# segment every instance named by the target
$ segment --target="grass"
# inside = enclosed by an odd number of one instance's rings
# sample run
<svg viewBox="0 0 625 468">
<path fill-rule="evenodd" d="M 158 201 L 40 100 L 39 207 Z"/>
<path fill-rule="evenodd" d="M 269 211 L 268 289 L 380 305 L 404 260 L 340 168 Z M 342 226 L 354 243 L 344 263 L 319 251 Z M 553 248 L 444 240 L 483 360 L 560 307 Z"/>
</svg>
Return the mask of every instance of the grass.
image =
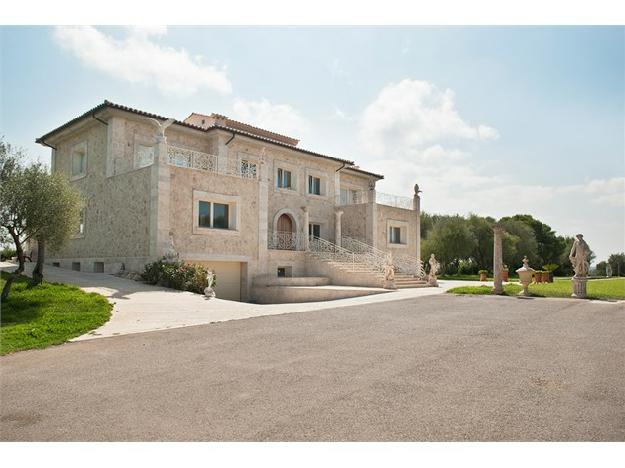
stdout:
<svg viewBox="0 0 625 468">
<path fill-rule="evenodd" d="M 588 299 L 615 300 L 625 300 L 625 278 L 613 278 L 611 279 L 588 280 L 587 289 Z M 530 284 L 529 291 L 532 296 L 539 297 L 570 297 L 572 293 L 572 281 L 567 278 L 559 278 L 552 283 Z M 458 294 L 467 294 L 480 295 L 491 294 L 492 287 L 484 285 L 480 286 L 467 286 L 450 289 L 448 292 Z M 504 284 L 504 295 L 516 295 L 523 289 L 519 284 Z"/>
<path fill-rule="evenodd" d="M 34 287 L 30 286 L 28 277 L 20 276 L 14 282 L 8 299 L 1 304 L 0 319 L 0 355 L 22 350 L 45 347 L 63 343 L 72 338 L 93 330 L 109 320 L 112 308 L 107 299 L 95 293 L 87 293 L 74 286 L 46 282 Z M 0 289 L 4 286 L 8 273 L 2 272 L 0 283 Z"/>
</svg>

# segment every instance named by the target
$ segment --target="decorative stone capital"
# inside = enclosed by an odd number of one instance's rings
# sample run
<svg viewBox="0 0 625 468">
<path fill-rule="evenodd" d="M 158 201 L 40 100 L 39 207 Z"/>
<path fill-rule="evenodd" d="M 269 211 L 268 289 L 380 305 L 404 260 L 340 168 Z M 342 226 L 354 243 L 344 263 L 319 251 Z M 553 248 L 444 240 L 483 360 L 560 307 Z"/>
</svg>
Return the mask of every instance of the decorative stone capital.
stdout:
<svg viewBox="0 0 625 468">
<path fill-rule="evenodd" d="M 503 226 L 497 223 L 493 225 L 492 228 L 495 233 L 502 233 L 504 230 Z"/>
<path fill-rule="evenodd" d="M 304 213 L 308 213 L 309 209 L 308 206 L 302 206 L 301 208 Z"/>
</svg>

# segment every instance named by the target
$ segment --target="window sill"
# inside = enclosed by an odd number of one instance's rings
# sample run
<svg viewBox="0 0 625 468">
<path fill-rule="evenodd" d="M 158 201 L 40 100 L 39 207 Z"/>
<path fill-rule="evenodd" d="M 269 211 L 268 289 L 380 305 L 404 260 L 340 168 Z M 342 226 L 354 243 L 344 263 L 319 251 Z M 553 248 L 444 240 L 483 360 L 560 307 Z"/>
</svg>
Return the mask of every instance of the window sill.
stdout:
<svg viewBox="0 0 625 468">
<path fill-rule="evenodd" d="M 231 235 L 239 235 L 241 231 L 234 229 L 230 229 L 210 228 L 195 226 L 193 230 L 193 234 L 204 235 L 210 235 L 218 233 L 222 234 Z"/>
<path fill-rule="evenodd" d="M 307 193 L 306 195 L 309 197 L 319 199 L 325 199 L 328 197 L 325 195 L 321 194 Z"/>
<path fill-rule="evenodd" d="M 408 246 L 407 244 L 403 243 L 395 243 L 387 242 L 387 246 L 391 248 L 407 248 Z"/>
<path fill-rule="evenodd" d="M 71 240 L 78 239 L 83 239 L 85 236 L 84 232 L 83 234 L 79 234 L 71 236 L 70 238 Z"/>
<path fill-rule="evenodd" d="M 71 181 L 75 181 L 86 177 L 87 174 L 85 173 L 80 173 L 82 174 L 78 174 L 71 176 L 69 180 Z"/>
<path fill-rule="evenodd" d="M 294 188 L 285 188 L 275 187 L 275 192 L 288 194 L 293 195 L 297 195 L 298 193 L 298 191 Z"/>
</svg>

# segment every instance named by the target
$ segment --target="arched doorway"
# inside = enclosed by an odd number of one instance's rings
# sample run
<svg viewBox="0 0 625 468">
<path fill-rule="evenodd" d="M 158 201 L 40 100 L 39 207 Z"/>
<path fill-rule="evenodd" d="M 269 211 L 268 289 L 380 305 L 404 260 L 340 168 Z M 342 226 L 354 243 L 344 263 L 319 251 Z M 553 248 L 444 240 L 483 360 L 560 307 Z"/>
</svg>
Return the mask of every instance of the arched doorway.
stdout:
<svg viewBox="0 0 625 468">
<path fill-rule="evenodd" d="M 289 214 L 283 213 L 278 217 L 276 228 L 276 248 L 283 250 L 296 250 L 296 234 L 294 230 L 294 222 L 292 218 Z"/>
</svg>

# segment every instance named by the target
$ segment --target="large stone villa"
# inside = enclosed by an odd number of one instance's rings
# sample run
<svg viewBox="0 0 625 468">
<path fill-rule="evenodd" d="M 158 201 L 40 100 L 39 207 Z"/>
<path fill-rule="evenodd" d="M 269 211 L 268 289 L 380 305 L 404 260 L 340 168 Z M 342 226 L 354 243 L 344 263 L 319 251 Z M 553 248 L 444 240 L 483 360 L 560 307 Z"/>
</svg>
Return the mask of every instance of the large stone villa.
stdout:
<svg viewBox="0 0 625 468">
<path fill-rule="evenodd" d="M 217 297 L 242 301 L 277 302 L 344 297 L 358 294 L 346 288 L 336 288 L 343 293 L 315 293 L 313 288 L 291 288 L 286 297 L 280 287 L 330 285 L 383 287 L 385 264 L 393 262 L 396 287 L 415 287 L 423 285 L 419 255 L 420 215 L 418 188 L 413 199 L 376 193 L 376 184 L 383 176 L 361 169 L 352 161 L 298 148 L 298 140 L 214 114 L 192 114 L 181 122 L 106 101 L 37 139 L 38 143 L 52 148 L 51 169 L 65 174 L 86 198 L 80 229 L 61 252 L 53 252 L 47 260 L 52 265 L 81 271 L 115 273 L 122 269 L 141 272 L 145 264 L 175 250 L 181 261 L 205 265 L 217 273 Z"/>
</svg>

